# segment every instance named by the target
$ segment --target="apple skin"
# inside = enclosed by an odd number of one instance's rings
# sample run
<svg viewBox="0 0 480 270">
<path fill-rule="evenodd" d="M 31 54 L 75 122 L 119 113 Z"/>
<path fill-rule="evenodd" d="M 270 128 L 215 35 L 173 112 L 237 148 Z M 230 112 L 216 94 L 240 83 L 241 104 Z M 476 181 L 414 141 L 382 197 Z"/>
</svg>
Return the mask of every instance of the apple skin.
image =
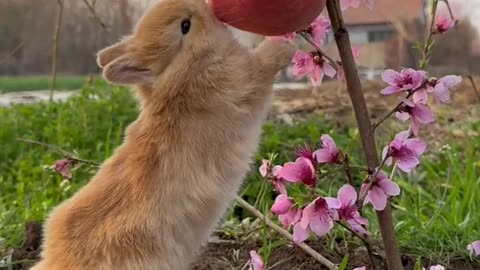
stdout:
<svg viewBox="0 0 480 270">
<path fill-rule="evenodd" d="M 217 18 L 221 21 L 229 25 L 241 30 L 265 36 L 279 36 L 294 32 L 308 26 L 314 19 L 318 17 L 325 7 L 326 0 L 207 0 Z"/>
</svg>

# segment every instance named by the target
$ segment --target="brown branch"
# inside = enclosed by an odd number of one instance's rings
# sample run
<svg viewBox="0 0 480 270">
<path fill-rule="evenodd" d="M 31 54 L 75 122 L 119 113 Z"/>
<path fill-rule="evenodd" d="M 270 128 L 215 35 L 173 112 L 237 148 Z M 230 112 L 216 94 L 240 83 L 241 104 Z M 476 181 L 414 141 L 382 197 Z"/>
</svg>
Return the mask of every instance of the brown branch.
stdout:
<svg viewBox="0 0 480 270">
<path fill-rule="evenodd" d="M 103 21 L 97 13 L 95 9 L 94 4 L 92 4 L 87 0 L 83 0 L 84 3 L 94 18 L 100 25 L 102 28 L 108 31 L 109 31 L 109 29 L 108 27 Z"/>
<path fill-rule="evenodd" d="M 348 181 L 351 186 L 354 186 L 354 182 L 353 177 L 351 172 L 351 168 L 350 165 L 349 158 L 348 154 L 345 154 L 345 156 L 343 160 L 344 169 L 347 176 Z"/>
<path fill-rule="evenodd" d="M 52 102 L 53 101 L 53 97 L 54 91 L 56 87 L 57 71 L 57 60 L 58 46 L 60 35 L 60 31 L 63 18 L 64 4 L 64 0 L 57 0 L 58 11 L 57 12 L 57 16 L 54 28 L 55 28 L 53 39 L 52 49 L 51 72 L 52 74 L 50 92 L 49 97 L 49 101 Z"/>
<path fill-rule="evenodd" d="M 60 154 L 73 161 L 74 161 L 98 167 L 101 165 L 99 163 L 94 161 L 82 159 L 76 156 L 75 154 L 65 150 L 58 146 L 45 143 L 37 141 L 26 139 L 17 138 L 16 141 L 22 142 L 34 145 L 42 146 L 46 148 L 54 151 Z"/>
<path fill-rule="evenodd" d="M 12 50 L 4 57 L 0 60 L 0 64 L 3 64 L 5 62 L 17 52 L 23 47 L 24 43 L 25 42 L 22 42 L 18 45 Z"/>
<path fill-rule="evenodd" d="M 401 101 L 390 111 L 376 122 L 372 127 L 374 132 L 379 126 L 396 112 L 400 109 L 404 102 L 402 101 Z M 410 92 L 405 98 L 405 99 L 409 99 L 413 94 L 413 92 Z"/>
<path fill-rule="evenodd" d="M 472 85 L 473 89 L 474 92 L 479 100 L 480 100 L 480 93 L 475 82 L 473 77 L 471 76 L 473 75 L 468 75 L 467 77 L 470 81 Z"/>
<path fill-rule="evenodd" d="M 290 233 L 279 226 L 273 222 L 264 215 L 259 211 L 244 200 L 238 196 L 234 199 L 239 205 L 250 212 L 255 216 L 265 222 L 265 224 L 271 228 L 290 241 L 293 242 L 293 237 Z M 301 244 L 296 244 L 298 247 L 311 256 L 320 263 L 326 267 L 331 270 L 336 270 L 339 268 L 335 264 L 311 248 L 311 247 L 304 243 L 299 243 Z"/>
<path fill-rule="evenodd" d="M 337 222 L 337 224 L 338 224 L 346 229 L 363 242 L 366 248 L 369 255 L 369 259 L 370 259 L 373 270 L 375 270 L 377 269 L 374 257 L 372 245 L 370 241 L 365 237 L 360 234 L 351 228 L 347 225 L 342 222 Z"/>
<path fill-rule="evenodd" d="M 379 164 L 374 135 L 374 131 L 372 126 L 357 69 L 351 48 L 349 35 L 344 23 L 339 1 L 335 0 L 327 0 L 327 8 L 338 49 L 343 64 L 348 92 L 352 103 L 362 142 L 364 154 L 369 170 L 373 172 L 377 168 Z M 390 211 L 390 207 L 388 204 L 384 211 L 377 211 L 377 215 L 380 229 L 386 254 L 388 269 L 393 270 L 402 270 L 403 268 L 393 226 L 393 218 Z"/>
</svg>

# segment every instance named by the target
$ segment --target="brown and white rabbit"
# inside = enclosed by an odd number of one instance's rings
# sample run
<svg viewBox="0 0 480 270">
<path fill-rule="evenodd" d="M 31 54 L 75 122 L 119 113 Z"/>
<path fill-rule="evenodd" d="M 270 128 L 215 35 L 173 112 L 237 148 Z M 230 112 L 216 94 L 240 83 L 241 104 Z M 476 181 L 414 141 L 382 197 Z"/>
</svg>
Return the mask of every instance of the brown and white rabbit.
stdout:
<svg viewBox="0 0 480 270">
<path fill-rule="evenodd" d="M 186 270 L 233 199 L 249 169 L 249 164 L 256 150 L 262 123 L 270 104 L 274 76 L 282 68 L 288 65 L 294 50 L 293 45 L 265 40 L 255 51 L 250 51 L 235 40 L 227 28 L 215 18 L 205 0 L 163 0 L 151 8 L 138 24 L 133 34 L 120 42 L 99 52 L 98 63 L 103 69 L 103 75 L 111 84 L 136 85 L 142 107 L 139 118 L 128 127 L 124 142 L 104 164 L 90 182 L 71 198 L 53 210 L 46 224 L 46 232 L 41 261 L 32 270 Z"/>
</svg>

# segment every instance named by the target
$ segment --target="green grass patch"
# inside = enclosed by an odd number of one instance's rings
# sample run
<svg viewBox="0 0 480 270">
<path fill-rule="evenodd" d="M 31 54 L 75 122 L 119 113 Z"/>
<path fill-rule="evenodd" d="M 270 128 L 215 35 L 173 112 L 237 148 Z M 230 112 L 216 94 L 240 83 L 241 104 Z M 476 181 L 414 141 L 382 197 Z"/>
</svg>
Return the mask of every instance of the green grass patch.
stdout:
<svg viewBox="0 0 480 270">
<path fill-rule="evenodd" d="M 104 82 L 96 82 L 82 89 L 81 94 L 65 101 L 51 104 L 41 103 L 26 105 L 15 105 L 9 108 L 0 108 L 0 238 L 6 239 L 9 244 L 15 246 L 20 245 L 24 222 L 31 220 L 44 220 L 48 212 L 56 205 L 70 196 L 87 182 L 95 172 L 92 168 L 82 167 L 75 171 L 72 182 L 66 182 L 60 177 L 51 173 L 47 167 L 63 156 L 39 146 L 34 146 L 18 142 L 15 138 L 24 138 L 56 145 L 78 154 L 82 158 L 101 162 L 110 156 L 115 148 L 121 143 L 125 128 L 138 116 L 138 106 L 130 91 L 124 88 L 107 86 Z M 429 149 L 419 168 L 411 175 L 401 174 L 395 179 L 402 187 L 402 194 L 393 203 L 397 237 L 404 252 L 441 261 L 456 258 L 469 259 L 465 246 L 469 243 L 480 238 L 480 141 L 478 136 L 468 136 L 462 140 L 448 139 L 447 146 L 437 149 Z M 292 159 L 294 155 L 294 146 L 306 142 L 314 146 L 323 132 L 331 134 L 340 148 L 350 153 L 351 164 L 363 164 L 357 129 L 347 127 L 339 127 L 333 122 L 326 120 L 320 114 L 291 126 L 275 122 L 265 122 L 260 148 L 241 195 L 252 203 L 257 202 L 257 195 L 261 195 L 257 203 L 265 211 L 276 196 L 269 184 L 265 184 L 258 174 L 258 164 L 271 153 L 279 153 L 277 163 L 281 164 Z M 340 170 L 329 175 L 322 185 L 321 193 L 335 196 L 337 187 L 346 183 L 344 171 Z M 463 125 L 449 125 L 445 128 L 462 129 L 478 134 L 480 130 L 480 120 L 474 119 Z M 371 232 L 378 232 L 375 214 L 368 210 L 366 215 L 370 219 Z M 243 218 L 249 214 L 236 207 L 230 214 L 230 218 Z M 360 172 L 355 180 L 359 186 L 363 176 Z M 379 241 L 379 233 L 374 233 L 372 237 Z"/>
<path fill-rule="evenodd" d="M 46 90 L 50 89 L 51 83 L 51 77 L 47 76 L 8 76 L 6 77 L 0 77 L 0 93 L 23 91 Z M 59 90 L 74 90 L 82 88 L 82 87 L 89 78 L 88 76 L 57 76 L 56 89 Z"/>
</svg>

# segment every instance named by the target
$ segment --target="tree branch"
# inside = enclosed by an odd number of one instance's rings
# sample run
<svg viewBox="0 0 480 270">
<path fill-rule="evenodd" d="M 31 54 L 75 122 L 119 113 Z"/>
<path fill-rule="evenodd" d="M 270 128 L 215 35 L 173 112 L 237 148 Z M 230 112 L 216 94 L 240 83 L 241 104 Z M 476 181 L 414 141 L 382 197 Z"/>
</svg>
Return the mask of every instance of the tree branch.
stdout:
<svg viewBox="0 0 480 270">
<path fill-rule="evenodd" d="M 3 64 L 5 62 L 11 57 L 18 51 L 23 47 L 24 43 L 25 42 L 22 42 L 18 45 L 12 50 L 4 57 L 1 59 L 0 60 L 0 64 Z"/>
<path fill-rule="evenodd" d="M 269 219 L 259 211 L 244 200 L 238 196 L 234 199 L 239 205 L 250 212 L 255 216 L 265 222 L 267 226 L 268 226 L 293 243 L 293 236 L 287 231 L 277 225 Z M 301 244 L 296 244 L 298 247 L 311 256 L 320 263 L 326 267 L 331 270 L 337 270 L 338 268 L 336 265 L 304 243 L 299 243 Z"/>
<path fill-rule="evenodd" d="M 474 92 L 479 100 L 480 102 L 480 93 L 475 82 L 473 77 L 471 76 L 473 75 L 468 75 L 467 77 L 470 81 L 472 85 L 473 89 Z"/>
<path fill-rule="evenodd" d="M 361 84 L 351 48 L 349 35 L 344 23 L 339 1 L 335 0 L 327 0 L 327 8 L 335 38 L 344 69 L 348 92 L 352 103 L 360 134 L 365 158 L 369 169 L 373 173 L 380 163 L 377 154 L 373 128 L 371 122 L 363 93 Z M 393 220 L 390 210 L 390 206 L 388 204 L 384 211 L 377 211 L 377 215 L 380 229 L 386 254 L 387 263 L 390 270 L 402 270 L 403 268 L 394 233 Z"/>
<path fill-rule="evenodd" d="M 336 223 L 343 227 L 350 232 L 355 236 L 361 240 L 364 244 L 366 248 L 369 255 L 370 260 L 372 265 L 373 270 L 375 270 L 377 269 L 374 257 L 372 245 L 370 241 L 365 237 L 364 237 L 360 234 L 351 228 L 347 225 L 342 222 L 338 222 Z"/>
<path fill-rule="evenodd" d="M 56 87 L 57 71 L 57 60 L 58 46 L 60 35 L 60 31 L 63 18 L 64 4 L 64 0 L 57 0 L 57 10 L 58 8 L 56 22 L 54 28 L 55 28 L 54 32 L 52 48 L 51 72 L 52 76 L 50 89 L 49 100 L 51 102 L 53 101 L 53 97 L 54 91 Z"/>
<path fill-rule="evenodd" d="M 94 4 L 93 5 L 87 0 L 83 0 L 84 3 L 89 10 L 92 15 L 96 21 L 100 24 L 102 28 L 108 31 L 109 31 L 109 29 L 108 27 L 103 21 L 97 13 L 95 9 Z"/>
</svg>

